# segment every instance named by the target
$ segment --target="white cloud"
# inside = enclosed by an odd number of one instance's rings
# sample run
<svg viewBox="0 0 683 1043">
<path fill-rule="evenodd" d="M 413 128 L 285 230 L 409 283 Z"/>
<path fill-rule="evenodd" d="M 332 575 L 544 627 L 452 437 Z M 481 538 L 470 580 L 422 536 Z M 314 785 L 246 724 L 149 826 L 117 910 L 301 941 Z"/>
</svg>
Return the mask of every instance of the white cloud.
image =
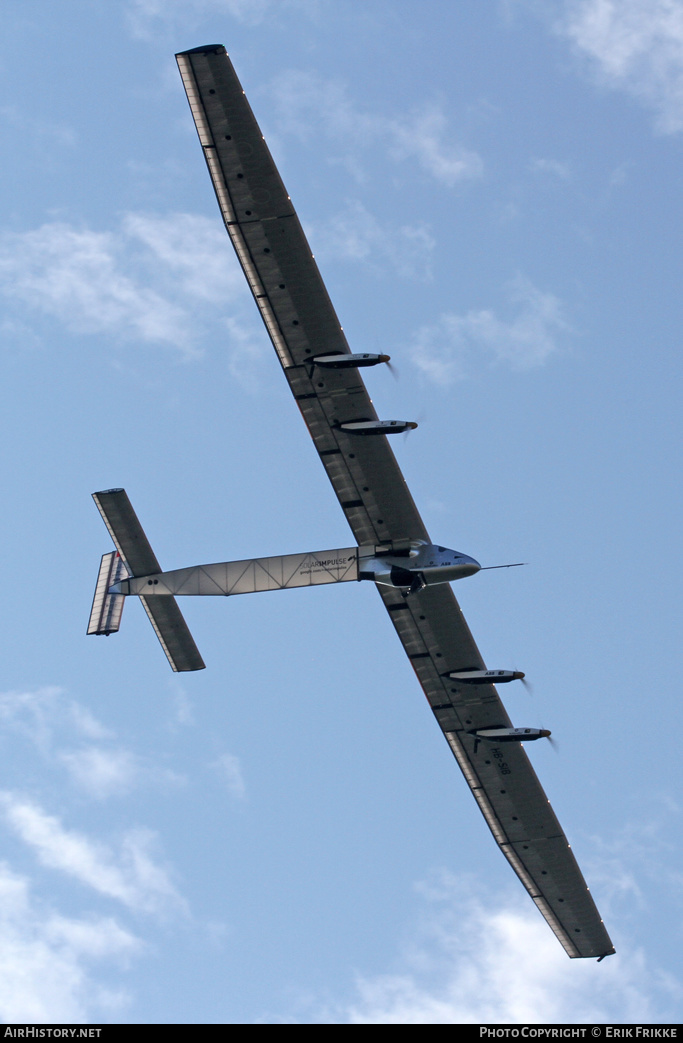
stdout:
<svg viewBox="0 0 683 1043">
<path fill-rule="evenodd" d="M 567 181 L 571 179 L 571 168 L 566 164 L 554 159 L 537 157 L 532 160 L 530 164 L 530 168 L 533 172 L 550 175 L 560 180 Z"/>
<path fill-rule="evenodd" d="M 0 697 L 0 719 L 7 728 L 11 728 L 28 738 L 45 754 L 49 751 L 53 743 L 55 732 L 65 729 L 80 736 L 91 739 L 107 739 L 112 735 L 92 714 L 87 708 L 66 697 L 62 689 L 56 686 L 48 686 L 35 690 L 1 692 Z"/>
<path fill-rule="evenodd" d="M 135 37 L 148 39 L 158 34 L 160 26 L 172 28 L 179 23 L 186 30 L 207 17 L 230 17 L 239 23 L 251 26 L 261 24 L 266 17 L 272 18 L 282 10 L 299 10 L 315 14 L 320 6 L 320 0 L 129 0 L 126 11 L 128 24 Z M 213 39 L 216 44 L 222 41 Z"/>
<path fill-rule="evenodd" d="M 384 226 L 357 200 L 347 202 L 345 210 L 335 215 L 326 223 L 307 228 L 307 233 L 316 246 L 316 258 L 323 260 L 327 257 L 363 263 L 383 272 L 390 266 L 397 274 L 410 279 L 428 279 L 431 274 L 431 256 L 436 242 L 425 224 L 404 225 L 394 228 Z"/>
<path fill-rule="evenodd" d="M 175 674 L 173 678 L 169 683 L 172 692 L 173 710 L 172 716 L 166 726 L 174 732 L 177 728 L 195 725 L 194 707 L 193 703 L 182 684 L 177 678 Z"/>
<path fill-rule="evenodd" d="M 29 142 L 43 150 L 43 156 L 47 152 L 59 148 L 71 147 L 77 143 L 77 136 L 74 128 L 65 123 L 52 120 L 44 121 L 37 120 L 26 112 L 18 109 L 16 105 L 2 105 L 0 109 L 0 120 L 20 134 L 23 143 Z"/>
<path fill-rule="evenodd" d="M 358 151 L 382 143 L 391 157 L 400 161 L 414 160 L 422 171 L 450 188 L 460 181 L 481 176 L 484 165 L 477 153 L 455 143 L 452 139 L 445 114 L 437 104 L 431 103 L 397 116 L 385 116 L 362 111 L 352 101 L 343 85 L 306 72 L 291 71 L 278 77 L 272 89 L 277 115 L 277 132 L 294 134 L 301 140 L 331 139 L 341 151 L 343 161 L 352 172 L 361 178 Z"/>
<path fill-rule="evenodd" d="M 470 311 L 464 315 L 444 314 L 436 325 L 427 326 L 418 331 L 413 350 L 415 364 L 430 379 L 439 384 L 447 385 L 458 379 L 464 379 L 484 358 L 491 364 L 505 364 L 518 371 L 541 366 L 558 348 L 558 336 L 568 329 L 561 303 L 554 295 L 540 291 L 526 278 L 519 276 L 508 286 L 508 301 L 516 311 L 510 319 L 501 319 L 491 310 Z"/>
<path fill-rule="evenodd" d="M 231 16 L 237 21 L 253 25 L 261 22 L 273 0 L 129 0 L 126 13 L 129 25 L 134 35 L 141 38 L 147 39 L 161 23 L 172 25 L 183 15 L 192 22 L 208 14 L 221 14 Z"/>
<path fill-rule="evenodd" d="M 94 800 L 123 795 L 143 782 L 163 789 L 183 783 L 183 778 L 169 769 L 157 766 L 147 756 L 141 757 L 119 746 L 113 746 L 114 734 L 95 718 L 89 709 L 70 698 L 59 687 L 46 687 L 33 691 L 13 691 L 0 693 L 0 719 L 7 734 L 10 730 L 32 744 L 47 762 L 64 766 L 81 793 Z M 74 739 L 81 743 L 74 749 Z"/>
<path fill-rule="evenodd" d="M 28 846 L 32 848 L 43 865 L 63 872 L 104 895 L 119 901 L 129 908 L 146 912 L 163 913 L 185 909 L 185 903 L 172 884 L 167 871 L 153 860 L 154 836 L 146 830 L 133 830 L 123 838 L 120 855 L 115 856 L 107 845 L 72 830 L 65 829 L 57 817 L 49 815 L 35 803 L 12 792 L 0 792 L 0 808 L 7 823 Z"/>
<path fill-rule="evenodd" d="M 61 222 L 49 223 L 29 232 L 0 234 L 0 289 L 14 306 L 19 302 L 36 312 L 58 319 L 67 328 L 78 333 L 111 335 L 119 339 L 174 347 L 187 356 L 194 354 L 203 325 L 197 318 L 197 305 L 208 301 L 217 306 L 248 299 L 246 288 L 227 238 L 219 222 L 194 214 L 149 215 L 132 213 L 125 216 L 118 231 L 98 231 Z"/>
<path fill-rule="evenodd" d="M 671 910 L 683 907 L 683 872 L 674 854 L 671 837 L 680 835 L 681 809 L 668 795 L 651 791 L 641 798 L 636 813 L 632 819 L 608 836 L 593 837 L 593 843 L 596 851 L 590 877 L 605 890 L 614 909 L 621 912 L 646 909 L 651 901 L 652 895 L 664 890 Z M 605 912 L 611 911 L 608 903 Z"/>
<path fill-rule="evenodd" d="M 234 252 L 220 218 L 209 219 L 200 215 L 183 213 L 162 216 L 139 213 L 128 213 L 123 220 L 123 232 L 132 240 L 136 240 L 149 250 L 155 262 L 177 277 L 180 292 L 195 300 L 220 304 L 244 293 L 244 277 L 234 257 Z"/>
<path fill-rule="evenodd" d="M 566 0 L 563 16 L 559 23 L 559 31 L 571 40 L 577 52 L 589 61 L 603 82 L 614 88 L 624 89 L 653 109 L 657 115 L 657 126 L 662 131 L 671 133 L 683 130 L 683 4 L 678 0 Z"/>
<path fill-rule="evenodd" d="M 23 234 L 6 233 L 2 238 L 0 269 L 4 292 L 49 315 L 56 317 L 76 332 L 91 333 L 114 332 L 146 341 L 168 343 L 189 351 L 191 337 L 186 315 L 175 303 L 124 274 L 119 259 L 120 243 L 112 233 L 73 228 L 63 223 L 54 223 Z"/>
<path fill-rule="evenodd" d="M 223 780 L 230 794 L 237 800 L 244 800 L 246 796 L 246 788 L 242 772 L 240 760 L 237 756 L 226 753 L 220 756 L 212 765 Z"/>
<path fill-rule="evenodd" d="M 140 950 L 140 942 L 110 917 L 71 918 L 62 916 L 42 906 L 31 896 L 27 882 L 0 863 L 0 1019 L 4 1023 L 30 1022 L 77 1023 L 95 1021 L 120 1009 L 126 998 L 119 992 L 103 986 L 99 967 L 96 979 L 90 970 L 94 962 L 128 959 Z"/>
<path fill-rule="evenodd" d="M 407 115 L 405 119 L 394 119 L 386 122 L 386 132 L 391 142 L 393 138 L 392 151 L 399 159 L 415 158 L 424 170 L 444 185 L 452 188 L 459 180 L 480 176 L 484 170 L 481 158 L 474 152 L 448 142 L 448 127 L 446 117 L 439 107 L 432 103 Z"/>
<path fill-rule="evenodd" d="M 261 364 L 266 360 L 270 361 L 270 353 L 266 337 L 262 330 L 257 327 L 247 327 L 232 317 L 226 317 L 223 324 L 229 335 L 227 356 L 229 373 L 247 392 L 256 393 L 262 390 Z"/>
<path fill-rule="evenodd" d="M 139 771 L 137 760 L 129 751 L 118 749 L 112 750 L 94 746 L 89 746 L 77 750 L 60 753 L 59 757 L 68 769 L 77 785 L 91 796 L 100 799 L 114 795 L 121 795 L 131 790 L 137 782 Z"/>
<path fill-rule="evenodd" d="M 541 916 L 528 906 L 528 900 L 486 894 L 470 882 L 445 874 L 423 891 L 431 907 L 416 937 L 403 953 L 398 970 L 390 974 L 357 977 L 358 998 L 343 1009 L 340 1020 L 356 1024 L 456 1024 L 461 1023 L 530 1024 L 663 1022 L 675 994 L 668 982 L 646 965 L 642 953 L 634 950 L 608 958 L 598 966 L 594 960 L 569 960 Z"/>
</svg>

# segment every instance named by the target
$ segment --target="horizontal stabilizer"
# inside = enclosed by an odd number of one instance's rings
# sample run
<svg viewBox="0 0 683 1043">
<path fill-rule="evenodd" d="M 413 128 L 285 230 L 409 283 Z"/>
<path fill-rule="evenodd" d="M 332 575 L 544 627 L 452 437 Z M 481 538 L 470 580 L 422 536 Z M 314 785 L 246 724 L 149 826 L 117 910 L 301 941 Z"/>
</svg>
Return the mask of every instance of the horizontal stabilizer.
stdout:
<svg viewBox="0 0 683 1043">
<path fill-rule="evenodd" d="M 127 566 L 132 576 L 161 572 L 161 568 L 124 489 L 113 489 L 92 494 L 93 498 L 101 514 L 116 547 Z"/>
<path fill-rule="evenodd" d="M 106 524 L 120 557 L 127 568 L 127 575 L 136 576 L 160 573 L 161 568 L 124 489 L 113 489 L 92 494 L 93 498 Z M 205 665 L 175 599 L 171 596 L 151 598 L 140 598 L 172 668 L 176 673 L 204 669 Z M 100 633 L 105 631 L 89 630 L 88 633 Z M 117 614 L 120 620 L 121 609 Z"/>
<path fill-rule="evenodd" d="M 198 671 L 206 667 L 197 647 L 181 612 L 173 596 L 153 598 L 140 597 L 140 599 L 172 668 L 176 672 Z"/>
<path fill-rule="evenodd" d="M 108 635 L 119 630 L 125 597 L 119 594 L 110 594 L 109 589 L 112 585 L 128 577 L 128 571 L 122 558 L 118 551 L 113 551 L 102 555 L 100 568 L 88 627 L 87 634 Z"/>
</svg>

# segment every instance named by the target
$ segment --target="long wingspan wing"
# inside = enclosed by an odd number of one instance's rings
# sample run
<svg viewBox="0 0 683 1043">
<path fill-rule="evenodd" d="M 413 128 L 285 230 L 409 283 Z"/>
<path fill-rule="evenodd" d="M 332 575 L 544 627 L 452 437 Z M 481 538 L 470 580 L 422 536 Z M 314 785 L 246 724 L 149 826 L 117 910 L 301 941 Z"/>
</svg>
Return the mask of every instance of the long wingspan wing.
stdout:
<svg viewBox="0 0 683 1043">
<path fill-rule="evenodd" d="M 378 418 L 358 370 L 317 369 L 310 360 L 319 355 L 351 352 L 297 216 L 230 61 L 223 46 L 196 49 L 176 56 L 225 225 L 295 398 L 358 543 L 381 543 L 390 539 L 426 538 L 426 531 L 386 438 L 353 436 L 337 428 L 340 423 Z"/>
<path fill-rule="evenodd" d="M 298 219 L 224 47 L 217 45 L 188 50 L 176 56 L 224 222 L 292 391 L 356 539 L 365 544 L 429 538 L 385 435 L 358 438 L 339 428 L 342 423 L 378 419 L 362 380 L 355 369 L 322 369 L 311 364 L 314 356 L 351 352 Z M 389 614 L 444 734 L 499 846 L 570 956 L 605 956 L 614 950 L 566 839 L 523 749 L 517 744 L 476 743 L 470 732 L 476 728 L 511 725 L 494 687 L 458 685 L 445 676 L 450 671 L 484 668 L 484 663 L 450 587 L 441 584 L 406 598 L 390 588 L 379 588 Z"/>
<path fill-rule="evenodd" d="M 379 588 L 395 627 L 440 726 L 497 843 L 570 957 L 601 957 L 615 951 L 564 834 L 522 746 L 516 742 L 498 745 L 476 741 L 471 730 L 512 724 L 493 685 L 459 685 L 443 675 L 470 667 L 483 669 L 483 663 L 451 588 L 446 585 L 431 586 L 407 599 L 391 588 Z"/>
</svg>

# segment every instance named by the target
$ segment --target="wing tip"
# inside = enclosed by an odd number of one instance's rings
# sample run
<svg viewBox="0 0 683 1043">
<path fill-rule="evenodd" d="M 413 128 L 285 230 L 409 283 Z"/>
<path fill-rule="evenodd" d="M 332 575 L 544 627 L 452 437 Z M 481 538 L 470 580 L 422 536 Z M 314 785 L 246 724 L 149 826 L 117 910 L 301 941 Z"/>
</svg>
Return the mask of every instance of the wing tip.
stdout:
<svg viewBox="0 0 683 1043">
<path fill-rule="evenodd" d="M 204 45 L 182 51 L 176 53 L 176 57 L 186 56 L 194 54 L 204 54 L 209 53 L 218 54 L 227 53 L 224 45 L 220 44 L 213 44 L 211 45 Z"/>
</svg>

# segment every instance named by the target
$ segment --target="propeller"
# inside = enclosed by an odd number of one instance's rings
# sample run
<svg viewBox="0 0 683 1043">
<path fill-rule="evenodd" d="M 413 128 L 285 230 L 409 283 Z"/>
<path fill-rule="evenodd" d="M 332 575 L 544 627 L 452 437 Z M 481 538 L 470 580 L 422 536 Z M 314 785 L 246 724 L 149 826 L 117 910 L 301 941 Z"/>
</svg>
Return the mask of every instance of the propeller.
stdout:
<svg viewBox="0 0 683 1043">
<path fill-rule="evenodd" d="M 531 682 L 524 675 L 520 680 L 527 691 L 529 695 L 533 697 L 534 692 L 534 688 Z"/>
<path fill-rule="evenodd" d="M 556 754 L 559 754 L 559 745 L 556 740 L 552 738 L 552 735 L 549 730 L 545 729 L 543 724 L 540 724 L 541 729 L 549 733 L 545 736 Z M 530 697 L 534 698 L 534 686 L 527 679 L 524 675 L 520 680 L 530 696 Z"/>
<path fill-rule="evenodd" d="M 559 754 L 559 745 L 556 740 L 552 736 L 550 730 L 544 728 L 541 723 L 541 732 L 546 733 L 542 736 L 547 739 L 555 754 Z"/>
<path fill-rule="evenodd" d="M 424 410 L 421 410 L 416 420 L 416 426 L 420 426 L 423 422 L 425 417 L 425 413 Z M 403 441 L 405 442 L 409 436 L 416 428 L 410 428 L 403 432 Z"/>
</svg>

